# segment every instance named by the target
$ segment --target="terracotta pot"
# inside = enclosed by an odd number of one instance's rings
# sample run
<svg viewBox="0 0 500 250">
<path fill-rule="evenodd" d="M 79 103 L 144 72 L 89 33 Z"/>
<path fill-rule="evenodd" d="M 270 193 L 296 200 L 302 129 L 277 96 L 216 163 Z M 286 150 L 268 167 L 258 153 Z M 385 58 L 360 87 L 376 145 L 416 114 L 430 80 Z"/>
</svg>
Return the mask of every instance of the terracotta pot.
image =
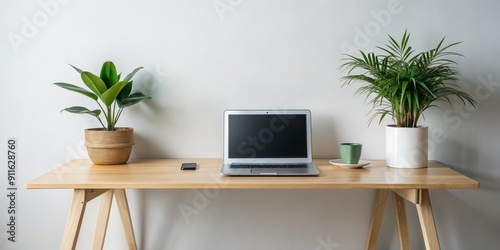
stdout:
<svg viewBox="0 0 500 250">
<path fill-rule="evenodd" d="M 428 126 L 419 126 L 414 128 L 400 127 L 393 125 L 388 125 L 386 128 L 386 163 L 388 167 L 401 168 L 423 168 L 428 166 Z"/>
<path fill-rule="evenodd" d="M 94 164 L 105 165 L 110 165 L 123 164 L 127 162 L 130 156 L 134 142 L 133 128 L 115 128 L 115 131 L 108 131 L 102 128 L 93 128 L 89 129 L 85 129 L 85 145 L 87 148 L 88 153 L 91 160 Z"/>
</svg>

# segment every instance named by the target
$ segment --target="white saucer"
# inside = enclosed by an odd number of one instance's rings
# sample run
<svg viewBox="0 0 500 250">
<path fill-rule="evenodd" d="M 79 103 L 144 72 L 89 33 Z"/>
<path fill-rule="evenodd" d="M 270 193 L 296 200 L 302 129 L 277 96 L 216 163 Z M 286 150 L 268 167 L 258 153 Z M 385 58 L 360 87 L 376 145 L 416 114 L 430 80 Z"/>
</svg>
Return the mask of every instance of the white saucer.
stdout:
<svg viewBox="0 0 500 250">
<path fill-rule="evenodd" d="M 344 163 L 342 159 L 336 159 L 328 161 L 330 164 L 338 166 L 338 167 L 354 169 L 352 168 L 360 168 L 364 166 L 368 165 L 372 162 L 365 160 L 358 160 L 360 161 L 356 164 L 348 164 Z"/>
</svg>

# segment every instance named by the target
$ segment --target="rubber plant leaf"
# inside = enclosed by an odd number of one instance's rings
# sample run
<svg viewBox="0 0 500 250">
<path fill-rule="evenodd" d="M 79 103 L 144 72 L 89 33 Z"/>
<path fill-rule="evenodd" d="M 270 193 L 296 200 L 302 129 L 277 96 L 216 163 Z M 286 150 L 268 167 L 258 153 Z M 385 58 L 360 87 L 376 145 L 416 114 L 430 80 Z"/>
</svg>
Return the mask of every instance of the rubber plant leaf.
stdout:
<svg viewBox="0 0 500 250">
<path fill-rule="evenodd" d="M 90 110 L 84 107 L 78 106 L 74 106 L 72 107 L 66 108 L 60 112 L 64 111 L 71 112 L 69 113 L 82 114 L 86 114 L 91 115 L 97 117 L 101 114 L 101 110 Z"/>
<path fill-rule="evenodd" d="M 101 95 L 101 99 L 106 106 L 110 107 L 115 100 L 120 92 L 129 82 L 125 81 L 122 81 L 117 83 L 116 84 L 106 91 Z"/>
<path fill-rule="evenodd" d="M 97 101 L 98 98 L 97 95 L 96 95 L 89 91 L 80 87 L 76 86 L 72 84 L 71 84 L 59 82 L 53 84 L 55 85 L 68 90 L 82 94 L 96 101 Z"/>
<path fill-rule="evenodd" d="M 117 97 L 117 101 L 119 105 L 123 100 L 129 96 L 132 90 L 133 82 L 134 81 L 130 81 L 121 91 Z"/>
<path fill-rule="evenodd" d="M 79 74 L 81 74 L 85 71 L 82 71 L 82 70 L 78 68 L 73 65 L 69 64 L 69 65 L 75 69 Z"/>
<path fill-rule="evenodd" d="M 143 69 L 143 67 L 139 67 L 137 68 L 126 76 L 124 80 L 123 78 L 123 81 L 127 81 L 127 82 L 131 80 L 134 75 L 141 69 Z"/>
<path fill-rule="evenodd" d="M 96 95 L 100 96 L 105 92 L 108 90 L 108 89 L 103 81 L 97 76 L 89 72 L 84 72 L 80 75 L 83 81 L 89 89 L 93 91 Z"/>
<path fill-rule="evenodd" d="M 151 99 L 151 97 L 145 95 L 139 92 L 137 92 L 132 94 L 126 98 L 118 102 L 118 106 L 121 108 L 123 108 L 134 105 L 134 104 L 138 103 L 143 100 L 147 99 Z"/>
<path fill-rule="evenodd" d="M 103 81 L 107 87 L 108 89 L 118 82 L 118 77 L 115 65 L 110 61 L 106 61 L 102 66 L 100 74 L 100 77 Z"/>
</svg>

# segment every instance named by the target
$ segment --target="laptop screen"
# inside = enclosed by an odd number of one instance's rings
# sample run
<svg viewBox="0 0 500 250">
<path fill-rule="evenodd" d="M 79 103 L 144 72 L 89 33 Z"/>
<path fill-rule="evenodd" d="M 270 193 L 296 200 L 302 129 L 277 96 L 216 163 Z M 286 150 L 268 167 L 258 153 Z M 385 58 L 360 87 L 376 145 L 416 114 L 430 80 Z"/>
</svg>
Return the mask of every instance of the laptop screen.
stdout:
<svg viewBox="0 0 500 250">
<path fill-rule="evenodd" d="M 225 118 L 225 158 L 234 159 L 250 159 L 250 161 L 260 160 L 264 161 L 269 160 L 272 162 L 280 162 L 280 158 L 285 162 L 289 159 L 297 160 L 298 159 L 308 159 L 310 156 L 310 118 L 309 111 L 282 111 L 226 111 Z"/>
</svg>

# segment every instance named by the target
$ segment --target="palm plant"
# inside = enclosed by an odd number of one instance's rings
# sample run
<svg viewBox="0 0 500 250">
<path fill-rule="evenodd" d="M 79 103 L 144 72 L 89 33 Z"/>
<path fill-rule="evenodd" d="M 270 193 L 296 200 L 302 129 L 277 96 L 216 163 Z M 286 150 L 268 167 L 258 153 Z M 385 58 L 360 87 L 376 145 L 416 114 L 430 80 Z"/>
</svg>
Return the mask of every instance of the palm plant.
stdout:
<svg viewBox="0 0 500 250">
<path fill-rule="evenodd" d="M 79 93 L 92 99 L 97 103 L 100 109 L 91 110 L 81 106 L 74 106 L 61 110 L 72 113 L 81 114 L 87 114 L 96 117 L 104 129 L 110 131 L 114 131 L 117 122 L 124 108 L 131 106 L 145 99 L 151 99 L 151 97 L 147 96 L 140 92 L 131 93 L 133 83 L 132 78 L 142 67 L 137 68 L 120 81 L 121 74 L 117 74 L 116 68 L 113 62 L 107 61 L 102 65 L 99 77 L 89 72 L 81 70 L 75 66 L 71 65 L 81 76 L 81 78 L 89 90 L 77 86 L 72 84 L 60 82 L 54 83 L 55 85 L 68 90 Z M 104 114 L 105 124 L 99 115 Z"/>
<path fill-rule="evenodd" d="M 464 91 L 460 90 L 458 85 L 453 82 L 457 80 L 458 71 L 455 67 L 456 62 L 448 57 L 462 55 L 447 50 L 460 42 L 444 45 L 444 37 L 434 49 L 416 54 L 409 44 L 410 33 L 405 32 L 399 44 L 393 37 L 389 36 L 389 43 L 382 47 L 376 47 L 386 53 L 382 55 L 378 55 L 373 52 L 367 54 L 360 50 L 361 57 L 356 57 L 349 54 L 345 62 L 340 66 L 340 70 L 347 71 L 347 75 L 342 78 L 344 86 L 358 82 L 364 83 L 355 93 L 360 94 L 366 94 L 367 98 L 372 97 L 369 101 L 373 106 L 372 110 L 373 116 L 369 119 L 370 124 L 375 117 L 380 116 L 379 124 L 386 115 L 390 115 L 398 127 L 417 127 L 419 119 L 425 110 L 431 107 L 436 107 L 435 101 L 445 101 L 451 105 L 450 97 L 455 96 L 465 104 L 471 104 L 475 109 L 479 106 L 476 100 Z M 362 70 L 360 74 L 353 72 L 356 70 Z"/>
</svg>

